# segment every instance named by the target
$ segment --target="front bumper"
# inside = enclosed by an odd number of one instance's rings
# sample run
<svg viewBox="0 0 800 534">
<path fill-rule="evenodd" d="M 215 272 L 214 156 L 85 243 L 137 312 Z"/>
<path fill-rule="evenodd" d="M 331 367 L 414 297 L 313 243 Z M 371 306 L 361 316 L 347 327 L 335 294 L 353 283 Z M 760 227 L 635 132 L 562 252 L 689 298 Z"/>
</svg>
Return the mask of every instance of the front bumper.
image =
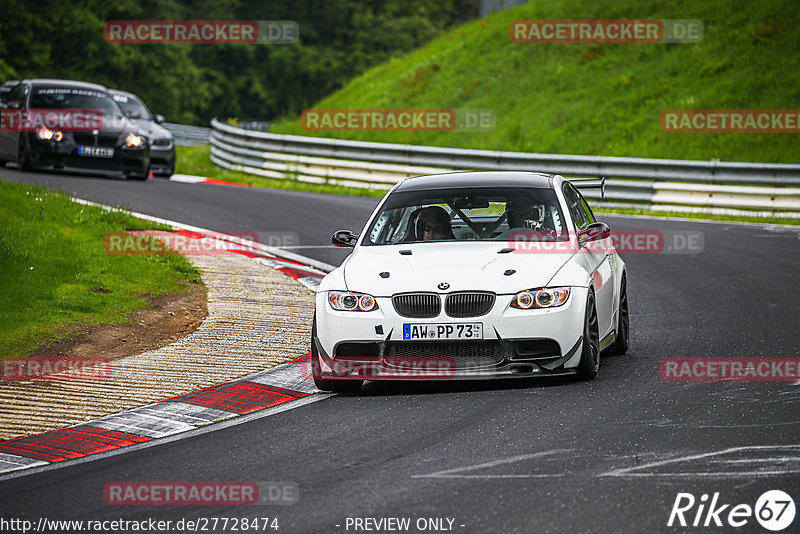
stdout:
<svg viewBox="0 0 800 534">
<path fill-rule="evenodd" d="M 114 156 L 110 158 L 81 156 L 77 153 L 79 144 L 70 139 L 68 135 L 60 142 L 49 140 L 40 140 L 34 135 L 29 135 L 29 141 L 31 166 L 35 168 L 70 169 L 77 169 L 141 174 L 146 173 L 149 165 L 150 153 L 148 146 L 138 149 L 131 149 L 123 148 L 120 144 L 109 148 L 114 148 Z"/>
<path fill-rule="evenodd" d="M 151 145 L 150 150 L 150 169 L 154 175 L 171 175 L 174 173 L 176 157 L 174 144 L 166 148 L 159 146 Z"/>
<path fill-rule="evenodd" d="M 573 288 L 567 303 L 556 309 L 521 310 L 509 307 L 512 295 L 498 295 L 492 310 L 484 316 L 472 318 L 451 318 L 442 311 L 438 317 L 427 319 L 412 319 L 398 315 L 389 297 L 376 298 L 379 308 L 371 312 L 343 312 L 332 310 L 327 302 L 327 291 L 317 293 L 316 309 L 317 329 L 313 342 L 319 365 L 318 376 L 325 379 L 412 380 L 482 379 L 574 374 L 580 358 L 587 288 Z M 403 340 L 403 325 L 407 323 L 422 324 L 460 324 L 478 322 L 483 324 L 483 339 L 474 341 Z"/>
</svg>

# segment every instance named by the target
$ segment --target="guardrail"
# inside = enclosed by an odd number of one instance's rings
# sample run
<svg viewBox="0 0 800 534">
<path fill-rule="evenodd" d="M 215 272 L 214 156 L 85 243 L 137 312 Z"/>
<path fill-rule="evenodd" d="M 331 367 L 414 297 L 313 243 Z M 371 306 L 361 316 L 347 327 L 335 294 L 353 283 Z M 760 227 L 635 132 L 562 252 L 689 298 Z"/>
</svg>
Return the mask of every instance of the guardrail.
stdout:
<svg viewBox="0 0 800 534">
<path fill-rule="evenodd" d="M 188 146 L 208 143 L 211 132 L 211 128 L 203 127 L 191 126 L 173 123 L 163 123 L 163 126 L 171 132 L 175 141 L 175 145 L 180 146 Z"/>
<path fill-rule="evenodd" d="M 453 170 L 523 170 L 559 174 L 572 177 L 609 177 L 602 205 L 616 207 L 655 207 L 672 211 L 705 211 L 800 217 L 800 164 L 764 164 L 657 159 L 558 155 L 476 150 L 366 142 L 274 134 L 240 129 L 213 119 L 210 139 L 212 161 L 219 166 L 261 176 L 375 189 L 385 189 L 407 177 Z M 599 200 L 600 191 L 586 191 L 586 196 Z"/>
</svg>

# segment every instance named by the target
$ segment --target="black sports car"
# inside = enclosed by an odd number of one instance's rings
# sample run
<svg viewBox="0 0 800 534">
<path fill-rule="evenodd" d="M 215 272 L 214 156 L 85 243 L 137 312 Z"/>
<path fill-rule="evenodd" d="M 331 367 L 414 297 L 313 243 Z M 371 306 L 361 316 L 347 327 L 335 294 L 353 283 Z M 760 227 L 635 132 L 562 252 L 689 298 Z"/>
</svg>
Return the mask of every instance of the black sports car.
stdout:
<svg viewBox="0 0 800 534">
<path fill-rule="evenodd" d="M 127 118 L 108 90 L 102 85 L 74 81 L 45 79 L 22 80 L 0 104 L 0 161 L 15 162 L 21 170 L 38 169 L 70 169 L 120 173 L 130 179 L 147 180 L 150 168 L 150 142 L 138 124 Z"/>
<path fill-rule="evenodd" d="M 162 176 L 169 177 L 174 173 L 176 157 L 174 139 L 172 133 L 162 126 L 165 120 L 162 115 L 153 115 L 149 109 L 139 97 L 132 93 L 118 90 L 111 90 L 112 97 L 122 109 L 128 118 L 135 122 L 150 141 L 150 169 L 154 176 Z"/>
</svg>

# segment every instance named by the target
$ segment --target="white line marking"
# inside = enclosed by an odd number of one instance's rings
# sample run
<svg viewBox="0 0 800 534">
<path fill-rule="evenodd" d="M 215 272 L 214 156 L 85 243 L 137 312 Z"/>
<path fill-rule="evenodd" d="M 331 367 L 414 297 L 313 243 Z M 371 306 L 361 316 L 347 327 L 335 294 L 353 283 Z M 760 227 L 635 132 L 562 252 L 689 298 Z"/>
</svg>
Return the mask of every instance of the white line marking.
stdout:
<svg viewBox="0 0 800 534">
<path fill-rule="evenodd" d="M 715 461 L 722 464 L 737 464 L 760 463 L 766 462 L 771 463 L 775 463 L 789 461 L 798 461 L 798 457 L 792 457 L 784 456 L 782 457 L 767 457 L 761 458 L 739 459 L 733 459 L 729 460 L 723 459 Z"/>
<path fill-rule="evenodd" d="M 759 470 L 746 472 L 720 472 L 716 473 L 700 472 L 672 473 L 632 473 L 621 475 L 614 475 L 602 474 L 596 476 L 617 476 L 629 478 L 661 477 L 672 478 L 690 477 L 693 478 L 701 477 L 706 478 L 752 478 L 758 476 L 780 476 L 791 475 L 796 473 L 800 473 L 800 470 L 766 471 L 760 471 Z"/>
<path fill-rule="evenodd" d="M 616 469 L 597 475 L 601 477 L 656 476 L 706 476 L 710 477 L 717 476 L 744 476 L 782 474 L 788 474 L 796 472 L 792 470 L 774 471 L 759 471 L 735 473 L 706 473 L 702 474 L 694 473 L 636 473 L 632 471 L 640 471 L 666 465 L 723 455 L 737 452 L 752 451 L 775 451 L 788 453 L 792 451 L 800 451 L 800 445 L 787 445 L 783 446 L 753 446 L 737 447 L 711 452 L 679 457 L 626 468 Z M 800 472 L 800 466 L 797 471 Z"/>
<path fill-rule="evenodd" d="M 310 394 L 318 391 L 315 386 L 313 381 L 309 376 L 305 376 L 310 368 L 310 361 L 293 361 L 244 377 L 242 380 L 268 385 L 274 386 Z"/>
<path fill-rule="evenodd" d="M 0 473 L 8 472 L 17 470 L 30 468 L 36 466 L 47 465 L 49 462 L 44 461 L 2 452 L 0 452 Z"/>
<path fill-rule="evenodd" d="M 508 464 L 530 459 L 572 452 L 572 449 L 558 449 L 556 450 L 539 452 L 530 454 L 518 455 L 506 458 L 469 466 L 439 471 L 432 473 L 421 475 L 414 475 L 410 478 L 536 478 L 559 477 L 564 474 L 533 474 L 511 475 L 462 475 L 454 474 L 462 472 L 494 467 Z"/>
<path fill-rule="evenodd" d="M 180 174 L 174 174 L 168 180 L 171 181 L 185 183 L 201 183 L 208 179 L 207 178 L 199 176 Z"/>
</svg>

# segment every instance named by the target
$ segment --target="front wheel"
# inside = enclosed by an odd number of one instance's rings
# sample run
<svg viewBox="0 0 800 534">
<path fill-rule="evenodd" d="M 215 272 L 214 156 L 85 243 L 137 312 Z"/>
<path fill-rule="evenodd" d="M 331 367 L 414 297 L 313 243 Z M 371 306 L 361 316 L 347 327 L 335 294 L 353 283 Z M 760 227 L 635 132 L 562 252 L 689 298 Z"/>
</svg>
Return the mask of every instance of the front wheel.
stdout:
<svg viewBox="0 0 800 534">
<path fill-rule="evenodd" d="M 18 169 L 21 171 L 30 171 L 32 167 L 30 159 L 30 147 L 28 143 L 24 134 L 21 134 L 19 138 L 18 157 Z"/>
<path fill-rule="evenodd" d="M 321 367 L 321 360 L 317 348 L 315 340 L 316 336 L 316 318 L 314 317 L 312 326 L 311 347 L 310 360 L 312 375 L 315 385 L 319 390 L 324 391 L 340 393 L 353 393 L 358 392 L 363 384 L 363 380 L 331 379 L 326 379 L 322 378 Z"/>
<path fill-rule="evenodd" d="M 629 318 L 626 277 L 624 274 L 621 281 L 618 320 L 616 332 L 616 338 L 613 344 L 607 350 L 608 355 L 622 355 L 627 352 L 629 345 Z"/>
<path fill-rule="evenodd" d="M 128 175 L 128 180 L 136 180 L 142 182 L 146 181 L 149 173 L 140 174 L 134 173 L 132 173 Z"/>
<path fill-rule="evenodd" d="M 599 369 L 599 337 L 598 322 L 594 294 L 590 291 L 587 298 L 583 334 L 581 359 L 577 368 L 577 378 L 584 380 L 590 380 L 595 378 Z"/>
</svg>

